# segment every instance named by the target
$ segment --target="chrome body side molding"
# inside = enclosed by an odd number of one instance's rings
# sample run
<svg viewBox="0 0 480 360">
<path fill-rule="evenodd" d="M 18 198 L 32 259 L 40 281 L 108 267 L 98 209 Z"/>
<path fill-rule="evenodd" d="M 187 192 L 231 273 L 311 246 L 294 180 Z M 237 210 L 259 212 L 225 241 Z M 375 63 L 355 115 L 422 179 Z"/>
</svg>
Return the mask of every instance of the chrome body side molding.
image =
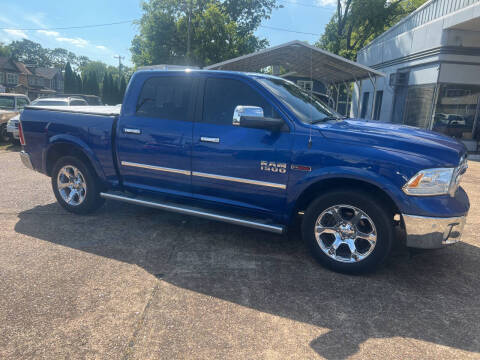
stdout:
<svg viewBox="0 0 480 360">
<path fill-rule="evenodd" d="M 220 175 L 205 173 L 192 171 L 192 175 L 195 176 L 221 180 L 235 182 L 243 183 L 262 186 L 277 188 L 282 189 L 286 189 L 286 185 L 282 184 L 268 182 L 248 179 L 242 178 L 232 177 Z"/>
<path fill-rule="evenodd" d="M 259 222 L 213 213 L 176 205 L 154 201 L 130 197 L 126 195 L 122 195 L 102 192 L 100 196 L 106 199 L 109 199 L 121 201 L 133 204 L 156 208 L 168 211 L 205 218 L 207 219 L 220 221 L 270 232 L 278 234 L 282 234 L 284 231 L 284 226 L 266 224 Z"/>
<path fill-rule="evenodd" d="M 121 165 L 124 166 L 134 167 L 165 172 L 176 173 L 186 175 L 191 175 L 191 173 L 189 170 L 185 170 L 170 168 L 151 165 L 136 163 L 135 162 L 121 161 Z"/>
<path fill-rule="evenodd" d="M 287 186 L 283 184 L 269 182 L 250 179 L 233 177 L 221 175 L 200 172 L 164 167 L 138 163 L 125 161 L 121 161 L 121 165 L 124 166 L 134 167 L 152 170 L 166 172 L 175 173 L 190 176 L 190 175 L 207 178 L 226 181 L 235 182 L 254 185 L 268 187 L 276 188 L 285 190 Z"/>
</svg>

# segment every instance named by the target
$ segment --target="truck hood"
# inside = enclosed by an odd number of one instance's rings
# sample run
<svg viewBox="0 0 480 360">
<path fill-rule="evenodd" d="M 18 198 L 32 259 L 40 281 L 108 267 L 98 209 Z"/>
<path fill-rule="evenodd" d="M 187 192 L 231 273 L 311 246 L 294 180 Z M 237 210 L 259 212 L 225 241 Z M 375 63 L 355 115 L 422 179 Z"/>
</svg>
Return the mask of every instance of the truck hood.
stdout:
<svg viewBox="0 0 480 360">
<path fill-rule="evenodd" d="M 363 146 L 370 146 L 374 147 L 385 148 L 417 155 L 431 159 L 445 167 L 450 167 L 457 166 L 461 157 L 466 153 L 466 149 L 463 143 L 453 138 L 437 133 L 420 129 L 415 127 L 374 121 L 347 119 L 349 120 L 333 121 L 320 125 L 321 132 L 325 137 L 335 141 L 343 141 L 351 144 L 356 143 Z"/>
</svg>

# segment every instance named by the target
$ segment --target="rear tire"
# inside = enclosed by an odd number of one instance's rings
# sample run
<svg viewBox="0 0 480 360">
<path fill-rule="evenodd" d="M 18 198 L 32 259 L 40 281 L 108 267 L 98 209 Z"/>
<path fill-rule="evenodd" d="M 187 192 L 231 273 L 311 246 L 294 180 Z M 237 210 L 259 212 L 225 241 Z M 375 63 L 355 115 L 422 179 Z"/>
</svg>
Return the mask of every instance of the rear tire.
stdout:
<svg viewBox="0 0 480 360">
<path fill-rule="evenodd" d="M 97 176 L 89 164 L 85 164 L 82 160 L 72 156 L 66 156 L 61 158 L 55 163 L 52 173 L 52 187 L 56 198 L 61 206 L 70 212 L 83 215 L 91 213 L 103 205 L 105 200 L 100 197 L 101 186 Z"/>
<path fill-rule="evenodd" d="M 384 262 L 390 253 L 394 237 L 393 220 L 388 207 L 364 193 L 343 189 L 322 195 L 313 201 L 305 212 L 302 224 L 302 234 L 312 255 L 324 266 L 332 270 L 343 273 L 358 274 L 375 270 Z"/>
</svg>

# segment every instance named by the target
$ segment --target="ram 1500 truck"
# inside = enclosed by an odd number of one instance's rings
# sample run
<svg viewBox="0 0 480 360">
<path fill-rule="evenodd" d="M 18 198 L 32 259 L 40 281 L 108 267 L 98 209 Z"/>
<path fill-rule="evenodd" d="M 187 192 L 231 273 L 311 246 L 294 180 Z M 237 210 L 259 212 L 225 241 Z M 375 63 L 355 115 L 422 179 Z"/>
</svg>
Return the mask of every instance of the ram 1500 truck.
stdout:
<svg viewBox="0 0 480 360">
<path fill-rule="evenodd" d="M 92 212 L 109 199 L 183 213 L 279 233 L 288 229 L 301 229 L 303 237 L 315 258 L 324 265 L 337 271 L 355 273 L 375 269 L 388 256 L 395 238 L 394 227 L 401 226 L 405 229 L 407 247 L 438 248 L 459 241 L 469 208 L 469 199 L 459 184 L 462 174 L 467 170 L 466 150 L 463 144 L 453 138 L 407 126 L 343 118 L 291 82 L 267 75 L 217 71 L 168 71 L 146 70 L 135 73 L 128 86 L 122 107 L 73 107 L 61 109 L 27 107 L 21 116 L 20 135 L 23 148 L 21 159 L 26 166 L 51 177 L 53 190 L 60 205 L 72 213 L 83 214 Z"/>
</svg>

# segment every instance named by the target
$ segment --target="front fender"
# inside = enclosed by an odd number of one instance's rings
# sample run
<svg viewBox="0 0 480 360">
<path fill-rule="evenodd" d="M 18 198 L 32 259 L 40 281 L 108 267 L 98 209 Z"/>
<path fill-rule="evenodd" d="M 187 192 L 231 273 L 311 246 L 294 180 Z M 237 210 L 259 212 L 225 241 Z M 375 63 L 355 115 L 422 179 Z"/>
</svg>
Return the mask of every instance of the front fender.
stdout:
<svg viewBox="0 0 480 360">
<path fill-rule="evenodd" d="M 66 134 L 59 134 L 55 135 L 48 139 L 48 144 L 44 149 L 42 153 L 42 161 L 43 171 L 46 175 L 47 171 L 47 161 L 49 152 L 55 145 L 62 144 L 69 144 L 86 156 L 89 160 L 95 171 L 97 175 L 101 180 L 105 181 L 106 179 L 105 175 L 99 160 L 89 145 L 80 139 L 74 136 Z"/>
<path fill-rule="evenodd" d="M 409 208 L 410 199 L 405 195 L 399 186 L 395 184 L 392 180 L 377 173 L 363 168 L 359 168 L 344 166 L 327 167 L 314 170 L 304 177 L 289 184 L 289 189 L 287 197 L 287 201 L 288 213 L 292 216 L 295 209 L 296 202 L 304 192 L 311 186 L 324 180 L 339 179 L 350 179 L 367 183 L 376 187 L 384 191 L 392 200 L 398 208 L 402 211 Z"/>
</svg>

